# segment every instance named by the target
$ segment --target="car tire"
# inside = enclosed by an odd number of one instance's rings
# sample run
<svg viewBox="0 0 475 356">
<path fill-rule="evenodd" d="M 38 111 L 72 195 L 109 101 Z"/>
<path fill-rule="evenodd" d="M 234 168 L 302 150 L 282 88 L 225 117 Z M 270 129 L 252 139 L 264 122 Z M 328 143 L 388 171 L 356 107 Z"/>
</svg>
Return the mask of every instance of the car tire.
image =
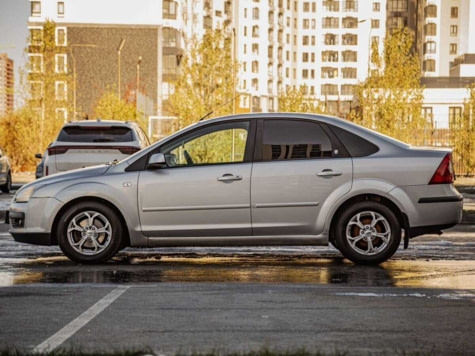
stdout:
<svg viewBox="0 0 475 356">
<path fill-rule="evenodd" d="M 115 211 L 106 205 L 96 202 L 80 202 L 68 208 L 60 218 L 57 230 L 57 235 L 58 243 L 61 249 L 66 256 L 77 263 L 88 264 L 94 264 L 103 263 L 109 260 L 120 250 L 123 245 L 124 237 L 124 229 L 120 219 Z"/>
<path fill-rule="evenodd" d="M 5 184 L 0 187 L 1 191 L 4 193 L 9 193 L 11 189 L 12 181 L 11 176 L 11 172 L 8 172 L 7 176 L 7 180 Z"/>
<path fill-rule="evenodd" d="M 343 211 L 336 224 L 335 238 L 336 246 L 345 257 L 358 264 L 375 265 L 383 262 L 390 258 L 397 250 L 400 244 L 401 238 L 401 225 L 393 211 L 386 206 L 378 202 L 371 201 L 357 202 Z"/>
</svg>

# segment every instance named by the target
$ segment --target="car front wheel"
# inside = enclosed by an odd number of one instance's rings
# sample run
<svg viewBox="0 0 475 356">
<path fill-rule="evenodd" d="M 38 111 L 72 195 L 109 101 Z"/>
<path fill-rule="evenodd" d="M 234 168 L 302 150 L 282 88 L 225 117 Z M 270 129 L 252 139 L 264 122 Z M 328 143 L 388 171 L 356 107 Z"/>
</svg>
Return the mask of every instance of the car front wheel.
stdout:
<svg viewBox="0 0 475 356">
<path fill-rule="evenodd" d="M 344 211 L 337 221 L 335 234 L 336 246 L 345 257 L 358 264 L 378 264 L 387 260 L 395 253 L 399 246 L 401 239 L 401 226 L 396 216 L 391 209 L 380 203 L 372 201 L 357 202 Z"/>
<path fill-rule="evenodd" d="M 123 227 L 121 222 L 116 213 L 109 207 L 103 204 L 95 202 L 81 202 L 70 207 L 62 216 L 58 225 L 57 236 L 59 245 L 64 254 L 72 260 L 78 263 L 90 264 L 95 263 L 103 263 L 110 259 L 118 252 L 122 245 L 123 239 Z"/>
</svg>

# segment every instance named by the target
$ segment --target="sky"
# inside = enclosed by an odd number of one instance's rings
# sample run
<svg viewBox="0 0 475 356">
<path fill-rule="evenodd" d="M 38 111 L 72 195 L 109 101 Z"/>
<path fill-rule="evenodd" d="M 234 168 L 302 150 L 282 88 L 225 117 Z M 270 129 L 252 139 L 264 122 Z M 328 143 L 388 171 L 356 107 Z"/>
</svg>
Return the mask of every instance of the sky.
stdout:
<svg viewBox="0 0 475 356">
<path fill-rule="evenodd" d="M 27 25 L 30 8 L 30 4 L 28 0 L 0 0 L 0 53 L 6 53 L 8 57 L 14 60 L 15 70 L 15 78 L 16 86 L 19 86 L 19 68 L 24 67 L 26 59 L 25 58 L 24 51 L 26 47 L 28 34 Z M 17 97 L 15 99 L 16 105 L 18 104 Z"/>
</svg>

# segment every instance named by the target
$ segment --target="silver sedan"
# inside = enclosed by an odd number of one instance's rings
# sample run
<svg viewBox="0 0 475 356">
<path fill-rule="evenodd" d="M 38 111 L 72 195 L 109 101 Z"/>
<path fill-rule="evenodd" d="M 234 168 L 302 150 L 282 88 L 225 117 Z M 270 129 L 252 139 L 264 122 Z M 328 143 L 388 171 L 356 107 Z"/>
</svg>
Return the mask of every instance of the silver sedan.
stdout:
<svg viewBox="0 0 475 356">
<path fill-rule="evenodd" d="M 203 121 L 188 127 L 117 163 L 76 170 L 40 179 L 21 188 L 16 194 L 8 213 L 11 233 L 16 241 L 42 245 L 58 244 L 66 256 L 79 263 L 102 263 L 110 259 L 123 247 L 283 245 L 325 245 L 331 242 L 347 258 L 355 263 L 378 264 L 390 258 L 403 243 L 406 247 L 411 238 L 427 233 L 437 233 L 460 222 L 462 215 L 462 197 L 453 186 L 454 177 L 450 150 L 416 148 L 346 121 L 331 117 L 306 114 L 267 113 L 230 116 Z"/>
</svg>

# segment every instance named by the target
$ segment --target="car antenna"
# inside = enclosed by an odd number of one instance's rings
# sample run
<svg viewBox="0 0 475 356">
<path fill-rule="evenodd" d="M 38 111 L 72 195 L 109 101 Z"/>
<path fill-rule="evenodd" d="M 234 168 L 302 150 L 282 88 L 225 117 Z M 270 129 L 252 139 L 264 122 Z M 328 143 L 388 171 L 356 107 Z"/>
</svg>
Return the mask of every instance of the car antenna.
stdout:
<svg viewBox="0 0 475 356">
<path fill-rule="evenodd" d="M 244 93 L 237 93 L 234 97 L 217 107 L 216 110 L 222 108 L 222 107 L 227 105 L 228 104 L 232 101 L 233 101 L 238 97 Z M 198 120 L 201 121 L 208 117 L 209 116 L 214 113 L 215 110 L 212 110 L 205 115 Z"/>
</svg>

